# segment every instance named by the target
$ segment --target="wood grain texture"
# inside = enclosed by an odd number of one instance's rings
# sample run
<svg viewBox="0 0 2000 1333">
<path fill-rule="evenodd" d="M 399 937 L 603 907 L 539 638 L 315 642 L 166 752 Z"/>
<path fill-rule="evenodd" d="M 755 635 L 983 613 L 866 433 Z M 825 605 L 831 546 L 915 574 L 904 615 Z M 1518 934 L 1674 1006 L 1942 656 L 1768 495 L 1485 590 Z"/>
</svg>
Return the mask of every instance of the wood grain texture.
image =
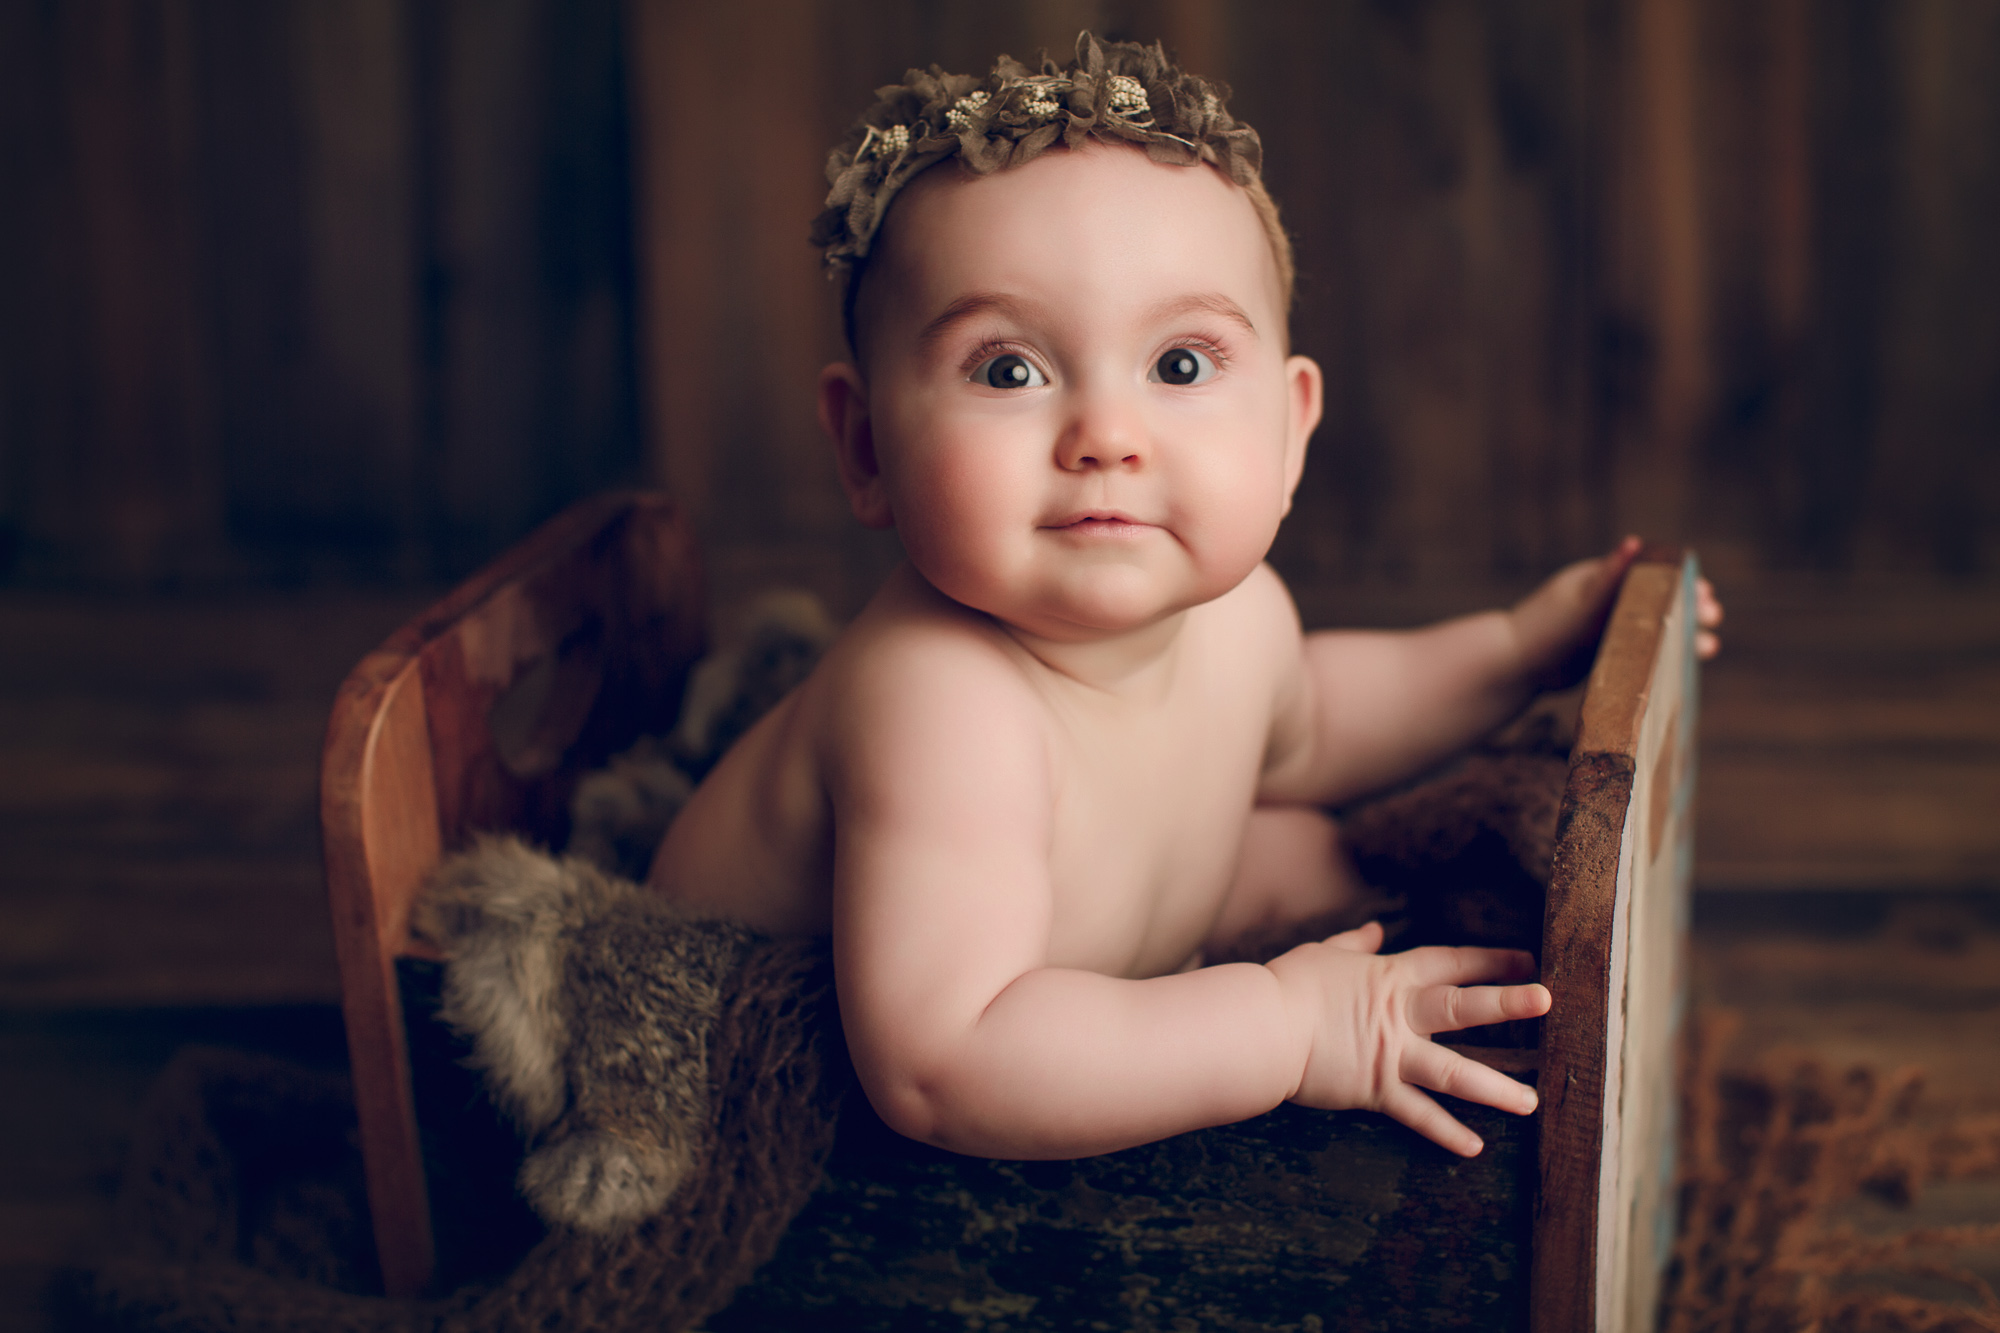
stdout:
<svg viewBox="0 0 2000 1333">
<path fill-rule="evenodd" d="M 1613 946 L 1623 945 L 1625 981 L 1614 989 L 1621 1019 L 1617 1055 L 1620 1089 L 1615 1162 L 1612 1135 L 1607 1131 L 1605 1180 L 1615 1183 L 1616 1214 L 1602 1230 L 1613 1252 L 1599 1257 L 1604 1327 L 1649 1333 L 1657 1321 L 1662 1284 L 1678 1223 L 1676 1183 L 1680 1126 L 1680 1047 L 1688 997 L 1687 953 L 1693 861 L 1694 728 L 1698 697 L 1693 641 L 1694 565 L 1690 559 L 1671 569 L 1668 594 L 1657 624 L 1657 646 L 1637 748 L 1635 779 L 1626 821 L 1627 855 L 1620 869 L 1626 924 Z"/>
<path fill-rule="evenodd" d="M 1330 409 L 1277 557 L 1293 582 L 1520 579 L 1636 530 L 1698 542 L 1718 573 L 1803 568 L 1992 578 L 2000 565 L 2000 470 L 1989 448 L 2000 408 L 1987 368 L 2000 348 L 2000 262 L 1983 239 L 2000 190 L 1992 124 L 2000 25 L 1980 0 L 1805 4 L 1800 0 L 1447 0 L 1415 7 L 1335 0 L 1228 7 L 1197 0 L 795 0 L 777 8 L 628 0 L 166 6 L 92 0 L 0 14 L 0 168 L 18 205 L 0 217 L 0 574 L 53 584 L 459 576 L 575 496 L 647 475 L 684 497 L 726 586 L 799 581 L 849 611 L 875 586 L 894 546 L 849 524 L 813 418 L 812 373 L 840 353 L 831 294 L 803 237 L 823 191 L 820 156 L 877 85 L 934 60 L 958 70 L 1068 45 L 1080 25 L 1177 46 L 1194 67 L 1233 81 L 1297 240 L 1303 276 L 1293 341 L 1327 369 Z"/>
<path fill-rule="evenodd" d="M 1543 1025 L 1540 1171 L 1534 1246 L 1534 1327 L 1539 1330 L 1643 1329 L 1657 1302 L 1662 1208 L 1671 1208 L 1672 1053 L 1684 997 L 1693 764 L 1692 565 L 1656 549 L 1627 573 L 1586 690 L 1558 830 L 1544 930 L 1543 975 L 1556 1003 Z"/>
<path fill-rule="evenodd" d="M 2000 884 L 2000 776 L 2000 623 L 1992 594 L 1974 585 L 1955 592 L 1915 587 L 1856 589 L 1810 580 L 1732 594 L 1724 652 L 1704 669 L 1696 880 L 1703 889 L 1918 889 L 1985 892 Z"/>
<path fill-rule="evenodd" d="M 322 794 L 329 904 L 341 973 L 343 1006 L 373 1227 L 385 1290 L 398 1295 L 415 1294 L 429 1282 L 434 1256 L 428 1203 L 394 960 L 408 931 L 410 905 L 440 850 L 422 682 L 412 663 L 384 678 L 364 677 L 344 688 L 330 726 Z"/>
<path fill-rule="evenodd" d="M 1606 1048 L 1611 962 L 1609 955 L 1620 844 L 1633 773 L 1630 757 L 1614 754 L 1580 754 L 1574 758 L 1558 827 L 1545 925 L 1542 976 L 1556 1003 L 1543 1025 L 1539 1160 L 1531 1283 L 1535 1333 L 1570 1333 L 1593 1328 L 1602 1134 L 1605 1113 Z"/>
<path fill-rule="evenodd" d="M 393 0 L 282 6 L 236 0 L 189 6 L 91 0 L 0 14 L 0 171 L 10 196 L 0 235 L 0 578 L 130 588 L 351 579 L 417 584 L 464 574 L 568 500 L 637 477 L 638 457 L 617 0 L 421 6 Z"/>
</svg>

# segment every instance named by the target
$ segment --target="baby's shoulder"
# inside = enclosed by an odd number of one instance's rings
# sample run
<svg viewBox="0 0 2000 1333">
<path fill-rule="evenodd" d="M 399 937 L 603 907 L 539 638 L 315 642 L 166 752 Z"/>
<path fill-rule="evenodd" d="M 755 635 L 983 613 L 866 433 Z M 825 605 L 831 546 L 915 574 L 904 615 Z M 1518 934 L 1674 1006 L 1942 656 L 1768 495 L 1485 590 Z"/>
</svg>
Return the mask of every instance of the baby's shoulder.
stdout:
<svg viewBox="0 0 2000 1333">
<path fill-rule="evenodd" d="M 935 605 L 923 597 L 878 597 L 846 630 L 814 673 L 813 688 L 824 735 L 850 744 L 867 745 L 899 733 L 936 737 L 955 736 L 969 727 L 985 730 L 997 723 L 1013 727 L 1038 714 L 1035 695 L 1019 663 L 1020 650 L 985 618 L 953 604 Z"/>
</svg>

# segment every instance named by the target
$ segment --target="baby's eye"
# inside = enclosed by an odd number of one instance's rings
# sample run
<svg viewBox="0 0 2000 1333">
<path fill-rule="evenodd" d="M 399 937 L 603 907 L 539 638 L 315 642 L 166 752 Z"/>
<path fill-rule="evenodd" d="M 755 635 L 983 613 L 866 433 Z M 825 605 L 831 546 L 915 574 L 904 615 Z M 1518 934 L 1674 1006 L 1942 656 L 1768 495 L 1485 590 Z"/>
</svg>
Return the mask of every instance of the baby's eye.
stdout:
<svg viewBox="0 0 2000 1333">
<path fill-rule="evenodd" d="M 970 378 L 973 382 L 1000 389 L 1039 387 L 1048 383 L 1040 371 L 1024 358 L 1016 354 L 1009 353 L 995 356 L 981 363 L 973 372 Z"/>
<path fill-rule="evenodd" d="M 1208 355 L 1190 347 L 1176 347 L 1163 354 L 1156 363 L 1149 377 L 1152 381 L 1177 386 L 1186 386 L 1204 383 L 1213 378 L 1217 367 Z"/>
</svg>

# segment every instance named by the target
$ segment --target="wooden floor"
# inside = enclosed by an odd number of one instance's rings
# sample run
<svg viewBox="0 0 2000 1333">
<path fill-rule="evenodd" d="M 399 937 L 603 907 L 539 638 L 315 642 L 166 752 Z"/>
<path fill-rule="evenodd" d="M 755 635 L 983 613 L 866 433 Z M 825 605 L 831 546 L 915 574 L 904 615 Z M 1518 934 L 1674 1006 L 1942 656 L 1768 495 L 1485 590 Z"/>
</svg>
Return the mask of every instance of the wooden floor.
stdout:
<svg viewBox="0 0 2000 1333">
<path fill-rule="evenodd" d="M 198 1040 L 281 1050 L 331 1064 L 340 1060 L 334 968 L 321 906 L 314 788 L 321 731 L 334 688 L 349 665 L 426 599 L 415 594 L 267 595 L 205 600 L 103 600 L 0 594 L 0 1010 L 0 1064 L 13 1095 L 0 1101 L 0 1328 L 47 1328 L 36 1293 L 103 1219 L 126 1129 L 141 1089 L 179 1043 Z M 1936 1095 L 2000 1107 L 2000 594 L 1771 586 L 1731 590 L 1728 648 L 1704 678 L 1696 959 L 1698 996 L 1744 1012 L 1741 1059 L 1784 1045 L 1878 1066 L 1925 1065 Z M 1301 597 L 1310 622 L 1397 623 L 1467 604 L 1382 590 L 1321 590 Z M 1957 1186 L 1917 1203 L 1944 1216 L 2000 1221 L 2000 1193 Z"/>
</svg>

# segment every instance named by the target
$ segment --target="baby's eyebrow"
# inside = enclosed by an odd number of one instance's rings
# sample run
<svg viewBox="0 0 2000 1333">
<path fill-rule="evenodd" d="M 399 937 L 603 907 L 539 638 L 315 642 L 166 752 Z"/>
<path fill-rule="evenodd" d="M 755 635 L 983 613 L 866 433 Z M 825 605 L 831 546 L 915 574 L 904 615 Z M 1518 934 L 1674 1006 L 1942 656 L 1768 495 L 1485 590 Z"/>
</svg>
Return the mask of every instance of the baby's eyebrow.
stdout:
<svg viewBox="0 0 2000 1333">
<path fill-rule="evenodd" d="M 920 330 L 917 341 L 920 349 L 926 353 L 955 327 L 977 316 L 992 313 L 1020 322 L 1028 316 L 1023 302 L 1003 293 L 977 292 L 959 297 Z M 1240 305 L 1221 293 L 1193 293 L 1164 300 L 1147 313 L 1149 322 L 1166 322 L 1194 312 L 1208 313 L 1234 323 L 1252 338 L 1259 336 L 1256 326 Z"/>
<path fill-rule="evenodd" d="M 1022 303 L 1004 294 L 976 292 L 959 298 L 949 305 L 920 331 L 917 341 L 920 350 L 927 352 L 956 326 L 982 314 L 995 313 L 1018 320 L 1023 316 Z"/>
<path fill-rule="evenodd" d="M 1164 322 L 1190 313 L 1205 312 L 1232 322 L 1240 326 L 1245 333 L 1254 338 L 1258 336 L 1258 330 L 1248 315 L 1239 304 L 1219 293 L 1194 293 L 1169 299 L 1156 306 L 1151 313 L 1151 319 L 1156 322 Z"/>
</svg>

